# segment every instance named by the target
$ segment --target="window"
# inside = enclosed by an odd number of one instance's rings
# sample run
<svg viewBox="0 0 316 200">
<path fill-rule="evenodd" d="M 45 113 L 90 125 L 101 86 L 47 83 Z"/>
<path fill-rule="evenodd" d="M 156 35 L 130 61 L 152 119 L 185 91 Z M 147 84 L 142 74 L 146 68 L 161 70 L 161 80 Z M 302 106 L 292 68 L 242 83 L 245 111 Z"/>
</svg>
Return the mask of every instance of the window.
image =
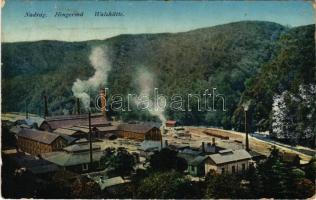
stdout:
<svg viewBox="0 0 316 200">
<path fill-rule="evenodd" d="M 225 168 L 220 169 L 223 171 L 220 173 L 224 174 L 225 172 Z"/>
<path fill-rule="evenodd" d="M 82 169 L 83 171 L 87 171 L 89 169 L 89 165 L 86 163 L 82 165 Z"/>
<path fill-rule="evenodd" d="M 236 171 L 235 166 L 232 166 L 232 173 L 235 173 Z"/>
</svg>

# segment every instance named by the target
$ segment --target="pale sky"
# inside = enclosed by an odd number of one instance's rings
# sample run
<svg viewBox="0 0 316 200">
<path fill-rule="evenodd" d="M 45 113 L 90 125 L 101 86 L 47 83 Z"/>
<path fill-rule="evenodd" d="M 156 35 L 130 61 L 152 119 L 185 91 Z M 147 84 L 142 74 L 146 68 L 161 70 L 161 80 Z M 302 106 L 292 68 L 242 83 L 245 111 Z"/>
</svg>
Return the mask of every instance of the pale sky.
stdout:
<svg viewBox="0 0 316 200">
<path fill-rule="evenodd" d="M 2 42 L 26 41 L 47 40 L 80 41 L 95 39 L 104 39 L 121 34 L 154 33 L 169 32 L 180 32 L 187 31 L 198 28 L 206 27 L 238 21 L 249 20 L 258 20 L 275 22 L 283 25 L 298 26 L 310 24 L 314 24 L 314 13 L 312 1 L 239 1 L 235 2 L 229 1 L 171 1 L 167 2 L 161 1 L 140 1 L 136 2 L 122 1 L 118 2 L 112 1 L 90 1 L 68 0 L 7 0 L 2 11 Z M 121 12 L 125 15 L 121 17 L 94 17 L 95 11 L 116 11 Z M 85 16 L 79 17 L 66 18 L 60 17 L 54 17 L 56 12 L 72 12 L 74 11 L 83 12 Z M 45 18 L 38 18 L 24 17 L 26 12 L 44 12 L 48 16 Z"/>
</svg>

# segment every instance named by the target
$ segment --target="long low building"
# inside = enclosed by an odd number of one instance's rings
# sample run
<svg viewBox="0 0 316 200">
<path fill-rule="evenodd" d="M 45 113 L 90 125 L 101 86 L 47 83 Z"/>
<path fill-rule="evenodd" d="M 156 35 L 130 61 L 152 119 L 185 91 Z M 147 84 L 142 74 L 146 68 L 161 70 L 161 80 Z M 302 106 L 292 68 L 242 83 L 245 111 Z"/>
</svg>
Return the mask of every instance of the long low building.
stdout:
<svg viewBox="0 0 316 200">
<path fill-rule="evenodd" d="M 143 123 L 145 124 L 122 124 L 118 125 L 118 131 L 117 133 L 119 137 L 125 138 L 138 140 L 142 141 L 144 140 L 161 141 L 162 138 L 160 129 L 156 126 L 152 124 L 147 124 Z"/>
<path fill-rule="evenodd" d="M 66 146 L 68 143 L 67 139 L 63 137 L 60 135 L 52 133 L 45 131 L 40 131 L 33 129 L 22 128 L 17 135 L 16 133 L 17 139 L 17 145 L 20 151 L 26 152 L 33 155 L 40 155 L 40 154 L 59 150 Z"/>
<path fill-rule="evenodd" d="M 85 115 L 76 115 L 60 116 L 48 117 L 43 121 L 39 127 L 39 129 L 52 132 L 53 131 L 59 128 L 69 128 L 75 126 L 86 126 L 89 124 L 89 120 L 88 115 L 84 114 Z M 110 125 L 110 121 L 109 123 L 104 116 L 99 114 L 92 114 L 91 117 L 91 124 L 93 127 L 108 126 Z"/>
<path fill-rule="evenodd" d="M 245 172 L 249 167 L 250 162 L 252 157 L 251 156 L 246 150 L 242 149 L 233 151 L 234 150 L 222 150 L 218 152 L 220 153 L 209 155 L 207 159 L 206 157 L 205 164 L 205 174 L 206 174 L 212 170 L 219 174 L 228 173 L 230 174 L 235 173 Z"/>
<path fill-rule="evenodd" d="M 64 148 L 60 151 L 53 152 L 47 153 L 41 155 L 43 159 L 55 164 L 60 167 L 60 168 L 79 173 L 83 173 L 91 170 L 90 167 L 90 148 L 88 143 L 84 143 L 82 144 L 75 144 Z M 95 169 L 101 169 L 100 160 L 103 155 L 103 151 L 101 151 L 101 147 L 99 145 L 93 144 L 92 149 L 92 153 L 93 165 Z"/>
</svg>

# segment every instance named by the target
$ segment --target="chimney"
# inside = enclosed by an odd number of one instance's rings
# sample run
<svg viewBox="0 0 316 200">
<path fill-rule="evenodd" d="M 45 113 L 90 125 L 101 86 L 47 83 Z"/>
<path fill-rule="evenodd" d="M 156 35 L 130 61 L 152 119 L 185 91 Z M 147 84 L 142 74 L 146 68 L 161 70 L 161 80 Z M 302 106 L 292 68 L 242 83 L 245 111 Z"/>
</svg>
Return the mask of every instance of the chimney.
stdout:
<svg viewBox="0 0 316 200">
<path fill-rule="evenodd" d="M 80 115 L 80 99 L 78 98 L 76 98 L 76 101 L 77 113 L 78 114 Z"/>
<path fill-rule="evenodd" d="M 100 88 L 100 93 L 99 93 L 101 100 L 101 111 L 103 116 L 106 117 L 106 94 L 105 87 L 104 89 L 101 85 Z"/>
<path fill-rule="evenodd" d="M 202 142 L 202 152 L 205 153 L 205 144 L 206 143 Z"/>
<path fill-rule="evenodd" d="M 45 93 L 44 98 L 44 117 L 45 119 L 48 115 L 48 108 L 47 97 Z"/>
<path fill-rule="evenodd" d="M 90 170 L 91 168 L 93 163 L 92 150 L 92 138 L 91 123 L 91 114 L 90 110 L 88 115 L 89 125 L 89 140 L 90 154 Z"/>
</svg>

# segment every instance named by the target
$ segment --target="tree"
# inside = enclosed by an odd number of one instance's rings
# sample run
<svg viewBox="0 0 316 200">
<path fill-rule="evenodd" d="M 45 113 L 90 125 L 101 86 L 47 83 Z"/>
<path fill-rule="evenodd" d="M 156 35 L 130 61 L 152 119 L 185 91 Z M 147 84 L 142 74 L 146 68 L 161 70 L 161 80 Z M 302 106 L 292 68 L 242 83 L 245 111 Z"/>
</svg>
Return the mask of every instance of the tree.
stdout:
<svg viewBox="0 0 316 200">
<path fill-rule="evenodd" d="M 307 178 L 313 182 L 315 181 L 316 177 L 316 156 L 314 156 L 309 162 L 305 168 L 304 170 L 306 174 L 306 178 Z"/>
<path fill-rule="evenodd" d="M 151 156 L 149 161 L 151 169 L 155 171 L 169 171 L 172 169 L 182 172 L 187 169 L 187 163 L 185 159 L 177 157 L 177 152 L 173 150 L 167 149 L 169 148 L 165 148 L 158 152 L 159 151 L 156 152 Z"/>
<path fill-rule="evenodd" d="M 105 150 L 105 154 L 101 159 L 101 164 L 110 170 L 110 173 L 115 176 L 119 175 L 122 176 L 129 175 L 133 170 L 136 163 L 135 162 L 134 156 L 129 153 L 125 148 L 120 147 L 116 150 L 112 148 L 108 148 Z"/>
<path fill-rule="evenodd" d="M 246 173 L 246 177 L 245 177 L 248 182 L 249 180 L 248 190 L 249 188 L 249 198 L 253 198 L 253 199 L 262 197 L 263 187 L 262 179 L 260 175 L 259 174 L 258 170 L 252 165 L 250 165 L 249 168 Z"/>
<path fill-rule="evenodd" d="M 81 176 L 83 177 L 78 177 L 72 185 L 71 196 L 73 198 L 79 198 L 83 199 L 88 198 L 97 198 L 101 191 L 99 185 L 95 182 L 86 177 L 85 177 Z"/>
<path fill-rule="evenodd" d="M 168 172 L 158 172 L 151 175 L 143 180 L 140 185 L 137 191 L 136 198 L 140 198 L 145 199 L 151 198 L 166 199 L 170 198 L 174 199 L 174 198 L 178 199 L 189 198 L 200 198 L 200 194 L 190 181 L 190 180 L 186 178 L 180 173 L 173 170 Z"/>
<path fill-rule="evenodd" d="M 298 182 L 296 188 L 295 192 L 295 196 L 294 198 L 304 199 L 309 198 L 315 194 L 315 186 L 311 180 L 305 178 Z"/>
<path fill-rule="evenodd" d="M 277 148 L 273 147 L 269 156 L 266 161 L 258 166 L 259 173 L 262 178 L 263 188 L 263 193 L 265 197 L 270 198 L 286 198 L 287 190 L 287 185 L 286 180 L 287 174 L 287 170 L 284 165 L 281 161 L 279 154 L 279 150 Z"/>
<path fill-rule="evenodd" d="M 244 196 L 244 191 L 241 186 L 241 179 L 234 175 L 226 174 L 217 174 L 214 172 L 210 172 L 207 176 L 205 181 L 206 185 L 206 189 L 205 198 L 216 198 L 214 199 L 223 198 L 243 198 Z"/>
</svg>

